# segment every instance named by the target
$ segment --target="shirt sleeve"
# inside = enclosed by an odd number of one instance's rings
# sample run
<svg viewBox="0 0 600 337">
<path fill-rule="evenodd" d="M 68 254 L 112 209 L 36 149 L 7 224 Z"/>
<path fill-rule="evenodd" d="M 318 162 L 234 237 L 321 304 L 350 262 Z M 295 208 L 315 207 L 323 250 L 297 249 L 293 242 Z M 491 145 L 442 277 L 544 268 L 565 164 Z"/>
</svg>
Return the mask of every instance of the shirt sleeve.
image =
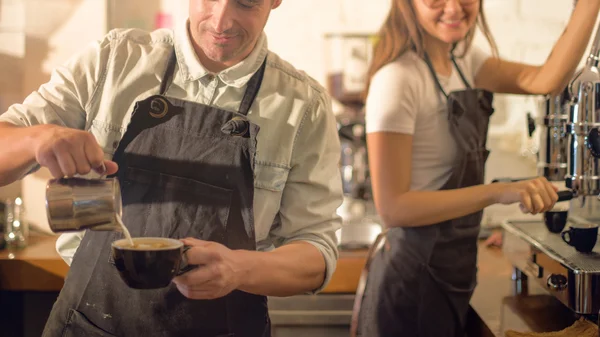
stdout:
<svg viewBox="0 0 600 337">
<path fill-rule="evenodd" d="M 55 124 L 71 128 L 84 129 L 87 118 L 86 110 L 89 103 L 92 99 L 96 89 L 105 69 L 110 52 L 109 48 L 110 44 L 108 37 L 102 41 L 94 42 L 84 50 L 70 59 L 64 64 L 53 70 L 50 80 L 28 96 L 22 104 L 14 104 L 4 113 L 0 117 L 0 122 L 5 122 L 24 127 L 43 124 Z M 57 252 L 69 266 L 81 240 L 84 232 L 63 234 L 59 237 L 56 244 Z M 36 170 L 37 166 L 28 171 L 30 173 Z"/>
<path fill-rule="evenodd" d="M 84 129 L 86 120 L 86 110 L 88 103 L 92 100 L 96 88 L 104 70 L 103 64 L 106 64 L 109 54 L 109 40 L 105 39 L 94 43 L 62 65 L 53 70 L 49 82 L 42 85 L 35 91 L 28 95 L 23 103 L 10 106 L 8 110 L 0 116 L 0 122 L 6 122 L 20 126 L 30 126 L 44 124 L 54 124 L 72 128 Z"/>
<path fill-rule="evenodd" d="M 343 196 L 341 182 L 341 177 L 338 165 L 340 157 L 340 144 L 337 132 L 336 121 L 331 109 L 331 101 L 324 93 L 320 93 L 318 99 L 314 100 L 304 117 L 302 124 L 297 136 L 292 154 L 291 169 L 283 191 L 279 215 L 280 224 L 272 229 L 271 233 L 281 245 L 297 241 L 305 241 L 315 246 L 323 255 L 326 265 L 326 276 L 323 284 L 314 293 L 321 291 L 329 282 L 335 270 L 338 257 L 337 238 L 335 233 L 341 226 L 341 219 L 336 212 L 342 201 Z"/>
<path fill-rule="evenodd" d="M 366 101 L 365 108 L 366 129 L 367 133 L 382 132 L 394 132 L 412 135 L 414 133 L 418 108 L 418 78 L 415 77 L 414 70 L 396 61 L 385 66 L 375 73 L 371 81 Z"/>
<path fill-rule="evenodd" d="M 57 251 L 63 260 L 70 266 L 73 260 L 73 258 L 83 238 L 85 231 L 76 232 L 61 234 L 57 240 L 55 247 Z"/>
</svg>

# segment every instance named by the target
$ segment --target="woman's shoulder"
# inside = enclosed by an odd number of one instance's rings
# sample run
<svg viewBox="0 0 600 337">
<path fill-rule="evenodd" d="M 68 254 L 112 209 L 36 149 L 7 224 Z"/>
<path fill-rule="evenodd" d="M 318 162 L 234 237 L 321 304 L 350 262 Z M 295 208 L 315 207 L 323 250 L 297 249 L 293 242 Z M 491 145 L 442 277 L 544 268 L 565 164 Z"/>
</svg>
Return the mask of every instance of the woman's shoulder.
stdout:
<svg viewBox="0 0 600 337">
<path fill-rule="evenodd" d="M 415 76 L 419 75 L 424 66 L 426 70 L 426 65 L 423 60 L 419 57 L 417 53 L 413 51 L 406 51 L 394 60 L 383 66 L 375 75 L 381 74 L 390 74 L 406 76 Z"/>
<path fill-rule="evenodd" d="M 379 69 L 373 76 L 372 83 L 376 83 L 386 85 L 409 87 L 417 87 L 423 83 L 428 76 L 427 67 L 423 60 L 413 51 L 407 51 L 391 62 L 390 62 Z"/>
</svg>

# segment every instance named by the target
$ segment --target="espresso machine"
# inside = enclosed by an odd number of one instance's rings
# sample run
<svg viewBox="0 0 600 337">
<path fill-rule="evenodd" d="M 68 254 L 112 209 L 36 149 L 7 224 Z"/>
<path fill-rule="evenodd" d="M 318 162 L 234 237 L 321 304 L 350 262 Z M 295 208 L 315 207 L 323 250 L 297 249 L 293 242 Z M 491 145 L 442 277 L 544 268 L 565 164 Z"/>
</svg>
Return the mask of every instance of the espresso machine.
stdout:
<svg viewBox="0 0 600 337">
<path fill-rule="evenodd" d="M 597 315 L 600 310 L 600 245 L 596 244 L 590 252 L 581 253 L 564 239 L 565 232 L 569 232 L 571 227 L 580 227 L 585 228 L 600 224 L 600 172 L 599 168 L 600 146 L 600 72 L 598 67 L 600 62 L 600 27 L 599 27 L 585 66 L 577 72 L 566 89 L 559 95 L 546 98 L 543 109 L 545 113 L 537 118 L 536 128 L 540 128 L 540 142 L 538 156 L 538 174 L 554 182 L 564 182 L 564 186 L 571 195 L 567 210 L 568 214 L 565 227 L 554 232 L 550 231 L 543 220 L 510 220 L 503 223 L 504 232 L 503 251 L 514 267 L 512 278 L 515 294 L 527 292 L 529 282 L 535 282 L 547 291 L 575 313 L 582 315 Z"/>
<path fill-rule="evenodd" d="M 338 133 L 341 145 L 341 159 L 339 165 L 342 178 L 344 201 L 337 211 L 343 221 L 343 225 L 337 234 L 340 248 L 344 250 L 368 249 L 381 231 L 381 224 L 374 205 L 371 188 L 366 142 L 366 137 L 363 94 L 366 87 L 368 67 L 370 63 L 373 46 L 373 35 L 367 33 L 335 32 L 325 34 L 327 66 L 327 88 L 335 102 L 337 107 L 334 111 L 336 115 Z"/>
</svg>

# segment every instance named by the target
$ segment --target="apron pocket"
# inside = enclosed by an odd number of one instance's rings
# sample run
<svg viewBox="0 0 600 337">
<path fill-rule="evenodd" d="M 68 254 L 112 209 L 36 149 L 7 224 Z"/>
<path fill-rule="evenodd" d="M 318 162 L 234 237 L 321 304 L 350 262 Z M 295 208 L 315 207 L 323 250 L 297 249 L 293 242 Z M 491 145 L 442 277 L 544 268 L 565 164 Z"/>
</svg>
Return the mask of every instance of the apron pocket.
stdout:
<svg viewBox="0 0 600 337">
<path fill-rule="evenodd" d="M 117 337 L 101 329 L 88 320 L 83 314 L 73 309 L 70 309 L 68 315 L 67 321 L 65 326 L 63 330 L 62 337 L 78 337 L 82 336 L 91 337 Z"/>
<path fill-rule="evenodd" d="M 126 172 L 123 190 L 124 221 L 133 236 L 155 236 L 176 238 L 193 237 L 200 239 L 222 242 L 230 210 L 233 194 L 232 190 L 204 183 L 197 180 L 136 168 L 129 167 Z"/>
</svg>

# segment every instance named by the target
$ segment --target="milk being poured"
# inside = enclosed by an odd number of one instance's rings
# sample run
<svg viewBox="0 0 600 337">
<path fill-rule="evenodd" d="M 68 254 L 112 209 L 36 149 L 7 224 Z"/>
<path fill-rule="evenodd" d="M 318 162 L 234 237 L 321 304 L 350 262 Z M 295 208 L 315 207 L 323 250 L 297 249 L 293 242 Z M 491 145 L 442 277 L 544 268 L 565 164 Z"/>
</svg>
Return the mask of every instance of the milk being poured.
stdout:
<svg viewBox="0 0 600 337">
<path fill-rule="evenodd" d="M 132 247 L 134 246 L 134 243 L 130 234 L 127 228 L 122 221 L 121 216 L 117 214 L 116 217 L 117 222 L 120 226 L 126 238 Z"/>
</svg>

